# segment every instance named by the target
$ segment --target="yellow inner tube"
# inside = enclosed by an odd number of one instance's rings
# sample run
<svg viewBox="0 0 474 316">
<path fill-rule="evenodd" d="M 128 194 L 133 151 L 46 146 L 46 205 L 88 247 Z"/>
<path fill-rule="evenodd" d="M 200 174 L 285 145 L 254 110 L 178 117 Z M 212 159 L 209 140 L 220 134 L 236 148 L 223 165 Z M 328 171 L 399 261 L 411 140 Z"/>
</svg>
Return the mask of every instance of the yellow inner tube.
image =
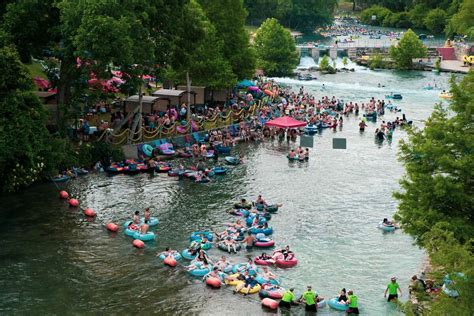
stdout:
<svg viewBox="0 0 474 316">
<path fill-rule="evenodd" d="M 254 286 L 249 290 L 248 294 L 254 294 L 259 292 L 261 288 L 261 286 L 262 285 L 258 284 Z M 247 291 L 245 287 L 238 292 L 245 294 L 246 292 L 247 294 Z M 245 283 L 243 281 L 239 281 L 237 285 Z"/>
<path fill-rule="evenodd" d="M 448 93 L 440 93 L 439 96 L 441 98 L 447 99 L 451 99 L 452 97 L 452 95 Z"/>
<path fill-rule="evenodd" d="M 225 282 L 225 284 L 230 285 L 237 285 L 243 281 L 237 280 L 230 280 L 226 279 Z M 229 277 L 233 277 L 236 278 L 239 274 L 237 273 L 235 274 L 229 275 Z"/>
</svg>

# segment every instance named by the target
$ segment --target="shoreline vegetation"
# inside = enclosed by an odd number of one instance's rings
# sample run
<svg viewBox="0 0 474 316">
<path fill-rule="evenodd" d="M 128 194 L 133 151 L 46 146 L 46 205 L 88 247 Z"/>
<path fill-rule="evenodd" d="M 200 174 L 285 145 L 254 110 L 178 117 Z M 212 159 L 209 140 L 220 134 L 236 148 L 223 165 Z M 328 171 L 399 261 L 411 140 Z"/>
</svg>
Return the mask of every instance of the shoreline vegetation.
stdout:
<svg viewBox="0 0 474 316">
<path fill-rule="evenodd" d="M 224 90 L 229 96 L 238 82 L 254 76 L 257 69 L 269 76 L 291 76 L 298 63 L 296 45 L 289 30 L 306 33 L 332 25 L 337 1 L 318 2 L 299 0 L 268 1 L 258 0 L 204 0 L 170 1 L 164 4 L 158 1 L 125 1 L 122 6 L 111 0 L 105 0 L 100 3 L 66 0 L 47 0 L 34 3 L 8 0 L 0 5 L 0 118 L 1 122 L 0 149 L 0 185 L 2 194 L 23 190 L 40 181 L 49 181 L 52 175 L 74 166 L 92 166 L 96 161 L 123 158 L 121 150 L 104 142 L 82 143 L 72 139 L 69 134 L 91 104 L 110 103 L 115 97 L 138 95 L 141 104 L 144 91 L 150 91 L 150 78 L 164 87 L 172 88 L 185 84 L 206 87 L 211 94 Z M 413 296 L 431 315 L 472 315 L 474 268 L 473 252 L 474 230 L 473 145 L 474 72 L 470 71 L 460 82 L 451 81 L 452 98 L 448 108 L 438 104 L 422 130 L 411 129 L 407 140 L 401 144 L 399 156 L 407 171 L 401 182 L 401 191 L 394 194 L 400 202 L 397 219 L 420 247 L 425 248 L 430 258 L 425 267 L 437 291 L 413 290 Z M 444 1 L 383 1 L 383 7 L 371 0 L 354 0 L 343 4 L 342 11 L 360 9 L 361 22 L 370 25 L 407 28 L 396 47 L 392 45 L 387 54 L 374 54 L 365 61 L 370 69 L 417 69 L 413 61 L 427 56 L 426 46 L 410 28 L 420 28 L 468 43 L 474 38 L 474 0 Z M 54 128 L 48 127 L 48 112 L 35 93 L 32 79 L 38 77 L 48 82 L 40 91 L 57 95 L 58 113 Z M 191 123 L 191 105 L 184 102 L 182 120 L 187 124 Z M 213 107 L 231 108 L 228 96 L 224 102 L 211 101 Z M 409 303 L 402 307 L 407 314 L 425 312 L 413 311 L 413 304 Z M 323 71 L 327 73 L 337 72 L 326 59 Z M 108 85 L 115 78 L 122 83 Z M 142 122 L 141 116 L 134 127 Z"/>
</svg>

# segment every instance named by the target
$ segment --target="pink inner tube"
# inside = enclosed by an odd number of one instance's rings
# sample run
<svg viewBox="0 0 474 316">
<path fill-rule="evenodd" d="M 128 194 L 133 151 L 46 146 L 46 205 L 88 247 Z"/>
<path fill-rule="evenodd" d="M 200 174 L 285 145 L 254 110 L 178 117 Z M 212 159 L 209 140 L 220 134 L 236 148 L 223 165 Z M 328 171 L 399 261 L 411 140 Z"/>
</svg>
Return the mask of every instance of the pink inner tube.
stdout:
<svg viewBox="0 0 474 316">
<path fill-rule="evenodd" d="M 270 247 L 274 246 L 275 243 L 274 240 L 269 240 L 267 241 L 256 241 L 254 244 L 254 246 L 259 247 Z"/>
<path fill-rule="evenodd" d="M 292 258 L 288 260 L 281 259 L 277 259 L 276 261 L 276 265 L 281 268 L 290 268 L 296 266 L 298 261 L 295 257 Z"/>
<path fill-rule="evenodd" d="M 264 260 L 257 258 L 254 259 L 255 264 L 260 265 L 268 266 L 273 265 L 273 262 L 271 261 Z"/>
</svg>

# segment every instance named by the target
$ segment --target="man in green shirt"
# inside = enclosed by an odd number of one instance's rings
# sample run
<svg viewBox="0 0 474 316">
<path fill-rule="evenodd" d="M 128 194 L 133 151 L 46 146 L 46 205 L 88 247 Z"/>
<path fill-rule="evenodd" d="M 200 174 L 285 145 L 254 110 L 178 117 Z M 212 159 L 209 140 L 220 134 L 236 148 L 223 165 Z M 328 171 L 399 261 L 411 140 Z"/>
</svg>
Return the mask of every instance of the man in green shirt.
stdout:
<svg viewBox="0 0 474 316">
<path fill-rule="evenodd" d="M 311 286 L 307 286 L 307 291 L 303 293 L 303 294 L 300 299 L 301 301 L 302 299 L 305 303 L 305 310 L 309 312 L 317 312 L 317 303 L 316 305 L 318 295 L 313 291 Z"/>
<path fill-rule="evenodd" d="M 348 293 L 348 299 L 346 303 L 348 305 L 347 314 L 350 315 L 357 315 L 359 314 L 358 305 L 358 299 L 356 295 L 354 295 L 352 290 L 349 290 Z"/>
<path fill-rule="evenodd" d="M 279 303 L 279 307 L 282 307 L 291 308 L 291 304 L 294 302 L 295 298 L 294 292 L 294 288 L 290 288 L 289 290 L 284 293 L 280 302 Z"/>
<path fill-rule="evenodd" d="M 402 293 L 402 292 L 397 282 L 396 283 L 397 278 L 392 276 L 391 281 L 387 286 L 384 293 L 384 297 L 386 297 L 388 291 L 389 294 L 388 299 L 387 301 L 389 302 L 393 300 L 397 300 L 398 298 L 398 294 L 399 292 L 401 297 Z"/>
</svg>

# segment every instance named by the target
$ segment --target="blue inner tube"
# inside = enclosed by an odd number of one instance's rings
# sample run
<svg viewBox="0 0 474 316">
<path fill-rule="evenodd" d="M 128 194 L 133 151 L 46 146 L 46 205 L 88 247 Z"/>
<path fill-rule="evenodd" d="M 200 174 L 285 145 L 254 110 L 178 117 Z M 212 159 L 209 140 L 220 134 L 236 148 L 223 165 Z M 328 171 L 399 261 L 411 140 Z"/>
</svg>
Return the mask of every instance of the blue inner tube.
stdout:
<svg viewBox="0 0 474 316">
<path fill-rule="evenodd" d="M 226 158 L 225 156 L 225 161 L 229 164 L 233 165 L 237 165 L 240 164 L 240 160 L 238 158 L 231 156 L 227 156 Z"/>
<path fill-rule="evenodd" d="M 260 275 L 257 275 L 255 278 L 255 279 L 259 284 L 263 284 L 268 283 L 275 285 L 279 285 L 280 284 L 279 280 L 275 279 L 270 279 L 270 280 L 262 278 L 264 277 Z"/>
<path fill-rule="evenodd" d="M 396 227 L 392 225 L 393 226 L 387 226 L 382 223 L 380 223 L 378 227 L 385 232 L 391 232 L 395 231 Z"/>
<path fill-rule="evenodd" d="M 230 147 L 226 146 L 218 145 L 217 148 L 218 152 L 221 153 L 230 153 L 231 149 Z"/>
<path fill-rule="evenodd" d="M 152 157 L 153 152 L 153 148 L 152 146 L 148 144 L 144 144 L 142 147 L 142 150 L 145 155 L 149 157 Z"/>
<path fill-rule="evenodd" d="M 201 240 L 201 236 L 203 236 L 207 238 L 208 240 L 212 242 L 214 236 L 212 232 L 206 231 L 196 231 L 192 232 L 190 237 L 190 241 L 199 240 Z"/>
<path fill-rule="evenodd" d="M 245 209 L 240 209 L 236 210 L 233 210 L 233 214 L 232 212 L 231 214 L 239 216 L 247 217 L 249 215 L 249 211 Z"/>
<path fill-rule="evenodd" d="M 148 223 L 149 226 L 154 226 L 158 225 L 159 221 L 158 218 L 154 217 L 150 217 L 150 219 Z M 142 216 L 141 221 L 142 224 L 145 223 L 145 218 L 143 217 Z"/>
<path fill-rule="evenodd" d="M 337 298 L 333 298 L 328 301 L 328 305 L 332 308 L 341 311 L 346 311 L 348 308 L 349 307 L 345 304 L 340 304 L 342 303 L 338 302 L 338 298 L 336 297 Z"/>
<path fill-rule="evenodd" d="M 65 182 L 69 180 L 71 178 L 68 176 L 63 176 L 61 177 L 53 178 L 53 181 L 58 183 L 59 182 Z"/>
<path fill-rule="evenodd" d="M 173 256 L 175 260 L 180 260 L 182 257 L 180 253 L 178 252 L 176 252 Z M 164 253 L 161 253 L 159 257 L 162 260 L 164 260 L 167 256 L 166 257 Z"/>
<path fill-rule="evenodd" d="M 133 236 L 133 238 L 138 239 L 144 241 L 150 241 L 155 239 L 155 234 L 152 232 L 148 232 L 145 234 L 141 234 L 140 232 L 136 231 Z"/>
<path fill-rule="evenodd" d="M 199 269 L 195 269 L 191 271 L 189 271 L 191 275 L 199 277 L 201 277 L 205 275 L 210 272 L 210 270 L 209 268 L 205 268 L 201 269 L 197 268 Z"/>
<path fill-rule="evenodd" d="M 227 171 L 227 169 L 222 167 L 215 167 L 211 170 L 215 173 L 214 174 L 218 175 L 223 174 L 225 174 Z"/>
<path fill-rule="evenodd" d="M 273 234 L 273 229 L 272 227 L 264 228 L 259 228 L 253 227 L 248 230 L 252 233 L 250 234 L 255 234 L 262 233 L 266 235 L 267 236 Z"/>
<path fill-rule="evenodd" d="M 189 249 L 184 249 L 181 254 L 182 254 L 182 257 L 187 260 L 192 260 L 196 258 L 197 256 L 197 252 L 195 255 L 191 255 L 189 251 Z"/>
</svg>

